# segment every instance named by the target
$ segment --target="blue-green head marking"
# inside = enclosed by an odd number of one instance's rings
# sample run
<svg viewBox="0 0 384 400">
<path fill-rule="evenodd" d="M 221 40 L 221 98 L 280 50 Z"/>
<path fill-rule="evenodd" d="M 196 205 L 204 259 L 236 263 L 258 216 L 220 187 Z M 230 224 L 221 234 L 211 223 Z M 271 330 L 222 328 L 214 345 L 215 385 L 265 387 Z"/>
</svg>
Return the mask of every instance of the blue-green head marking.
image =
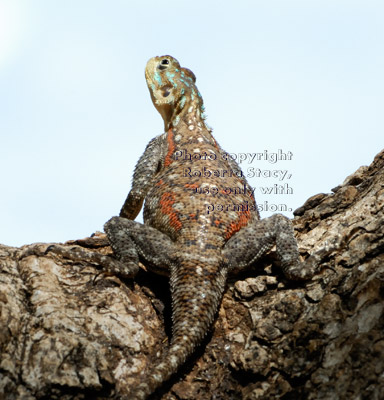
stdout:
<svg viewBox="0 0 384 400">
<path fill-rule="evenodd" d="M 183 118 L 187 118 L 191 113 L 200 119 L 204 119 L 204 112 L 203 100 L 195 84 L 196 78 L 192 71 L 186 68 L 181 67 L 178 61 L 170 55 L 151 58 L 146 65 L 145 74 L 147 83 L 151 96 L 152 102 L 163 118 L 165 127 L 165 131 L 178 124 Z"/>
</svg>

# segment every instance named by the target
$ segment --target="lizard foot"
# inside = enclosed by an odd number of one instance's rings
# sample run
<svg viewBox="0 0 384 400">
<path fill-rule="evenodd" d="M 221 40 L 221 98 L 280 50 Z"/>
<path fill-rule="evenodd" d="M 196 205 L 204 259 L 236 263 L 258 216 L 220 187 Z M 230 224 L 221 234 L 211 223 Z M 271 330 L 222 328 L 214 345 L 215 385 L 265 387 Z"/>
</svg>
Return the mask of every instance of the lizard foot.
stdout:
<svg viewBox="0 0 384 400">
<path fill-rule="evenodd" d="M 127 278 L 131 278 L 135 276 L 139 270 L 138 264 L 132 261 L 125 261 L 124 263 L 110 256 L 105 255 L 76 246 L 71 247 L 59 245 L 51 245 L 45 249 L 45 255 L 51 252 L 56 254 L 62 257 L 76 261 L 81 261 L 90 263 L 102 267 L 103 271 L 112 274 Z"/>
<path fill-rule="evenodd" d="M 284 274 L 288 279 L 293 280 L 301 280 L 299 281 L 311 280 L 315 274 L 318 267 L 318 260 L 316 256 L 311 256 L 303 262 L 293 263 L 295 264 L 283 265 L 282 267 Z"/>
</svg>

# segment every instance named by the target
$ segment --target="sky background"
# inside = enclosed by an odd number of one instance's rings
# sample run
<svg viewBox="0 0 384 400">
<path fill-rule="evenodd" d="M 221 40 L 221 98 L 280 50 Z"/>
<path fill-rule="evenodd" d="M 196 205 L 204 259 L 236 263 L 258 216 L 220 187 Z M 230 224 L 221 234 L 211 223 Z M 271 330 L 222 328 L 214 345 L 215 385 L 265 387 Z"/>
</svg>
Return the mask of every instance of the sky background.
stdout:
<svg viewBox="0 0 384 400">
<path fill-rule="evenodd" d="M 34 242 L 58 242 L 85 237 L 102 228 L 104 222 L 118 213 L 130 188 L 133 168 L 149 140 L 163 131 L 162 119 L 152 105 L 144 77 L 145 64 L 151 56 L 170 54 L 195 73 L 198 87 L 204 98 L 208 121 L 219 144 L 229 153 L 289 152 L 293 154 L 292 160 L 272 164 L 267 161 L 240 164 L 245 172 L 251 167 L 263 170 L 289 170 L 290 180 L 248 178 L 259 203 L 286 204 L 294 211 L 311 196 L 321 192 L 328 193 L 361 165 L 369 165 L 383 146 L 384 110 L 384 2 L 371 0 L 343 0 L 199 1 L 165 0 L 161 1 L 35 0 L 0 0 L 0 243 L 16 246 Z M 291 195 L 261 195 L 260 188 L 276 184 L 289 184 L 293 191 Z M 263 218 L 272 212 L 261 212 Z"/>
</svg>

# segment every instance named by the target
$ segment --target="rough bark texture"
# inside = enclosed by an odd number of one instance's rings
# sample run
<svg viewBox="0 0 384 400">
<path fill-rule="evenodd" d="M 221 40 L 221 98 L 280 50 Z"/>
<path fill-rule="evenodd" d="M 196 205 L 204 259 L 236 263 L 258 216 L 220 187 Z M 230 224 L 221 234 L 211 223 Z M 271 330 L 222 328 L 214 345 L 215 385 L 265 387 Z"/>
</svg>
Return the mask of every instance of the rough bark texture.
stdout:
<svg viewBox="0 0 384 400">
<path fill-rule="evenodd" d="M 214 328 L 201 347 L 180 372 L 155 395 L 153 399 L 327 399 L 364 399 L 377 400 L 384 399 L 384 290 L 384 152 L 380 152 L 370 167 L 361 167 L 330 194 L 320 194 L 312 197 L 297 211 L 294 221 L 300 248 L 304 257 L 311 253 L 319 254 L 319 273 L 312 281 L 300 284 L 287 281 L 275 266 L 273 252 L 263 263 L 229 282 Z M 35 244 L 18 248 L 0 246 L 0 399 L 117 399 L 127 385 L 136 385 L 141 371 L 156 361 L 166 347 L 171 325 L 167 280 L 141 271 L 135 281 L 104 275 L 98 267 L 69 257 L 64 259 L 49 250 L 50 244 Z M 102 233 L 91 238 L 65 243 L 66 248 L 82 247 L 107 254 L 111 252 Z"/>
</svg>

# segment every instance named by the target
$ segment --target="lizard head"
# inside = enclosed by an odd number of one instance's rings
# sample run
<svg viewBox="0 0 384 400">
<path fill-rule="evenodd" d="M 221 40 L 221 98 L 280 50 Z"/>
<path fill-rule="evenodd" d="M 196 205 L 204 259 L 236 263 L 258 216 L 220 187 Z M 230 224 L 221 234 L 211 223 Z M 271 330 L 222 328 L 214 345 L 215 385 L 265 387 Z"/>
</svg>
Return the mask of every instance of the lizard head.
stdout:
<svg viewBox="0 0 384 400">
<path fill-rule="evenodd" d="M 177 60 L 171 56 L 167 55 L 163 56 L 151 58 L 146 65 L 145 76 L 153 104 L 163 118 L 166 131 L 172 127 L 177 125 L 182 118 L 186 115 L 192 113 L 199 118 L 204 119 L 204 108 L 202 98 L 195 84 L 196 78 L 192 71 L 186 68 L 182 68 Z"/>
</svg>

